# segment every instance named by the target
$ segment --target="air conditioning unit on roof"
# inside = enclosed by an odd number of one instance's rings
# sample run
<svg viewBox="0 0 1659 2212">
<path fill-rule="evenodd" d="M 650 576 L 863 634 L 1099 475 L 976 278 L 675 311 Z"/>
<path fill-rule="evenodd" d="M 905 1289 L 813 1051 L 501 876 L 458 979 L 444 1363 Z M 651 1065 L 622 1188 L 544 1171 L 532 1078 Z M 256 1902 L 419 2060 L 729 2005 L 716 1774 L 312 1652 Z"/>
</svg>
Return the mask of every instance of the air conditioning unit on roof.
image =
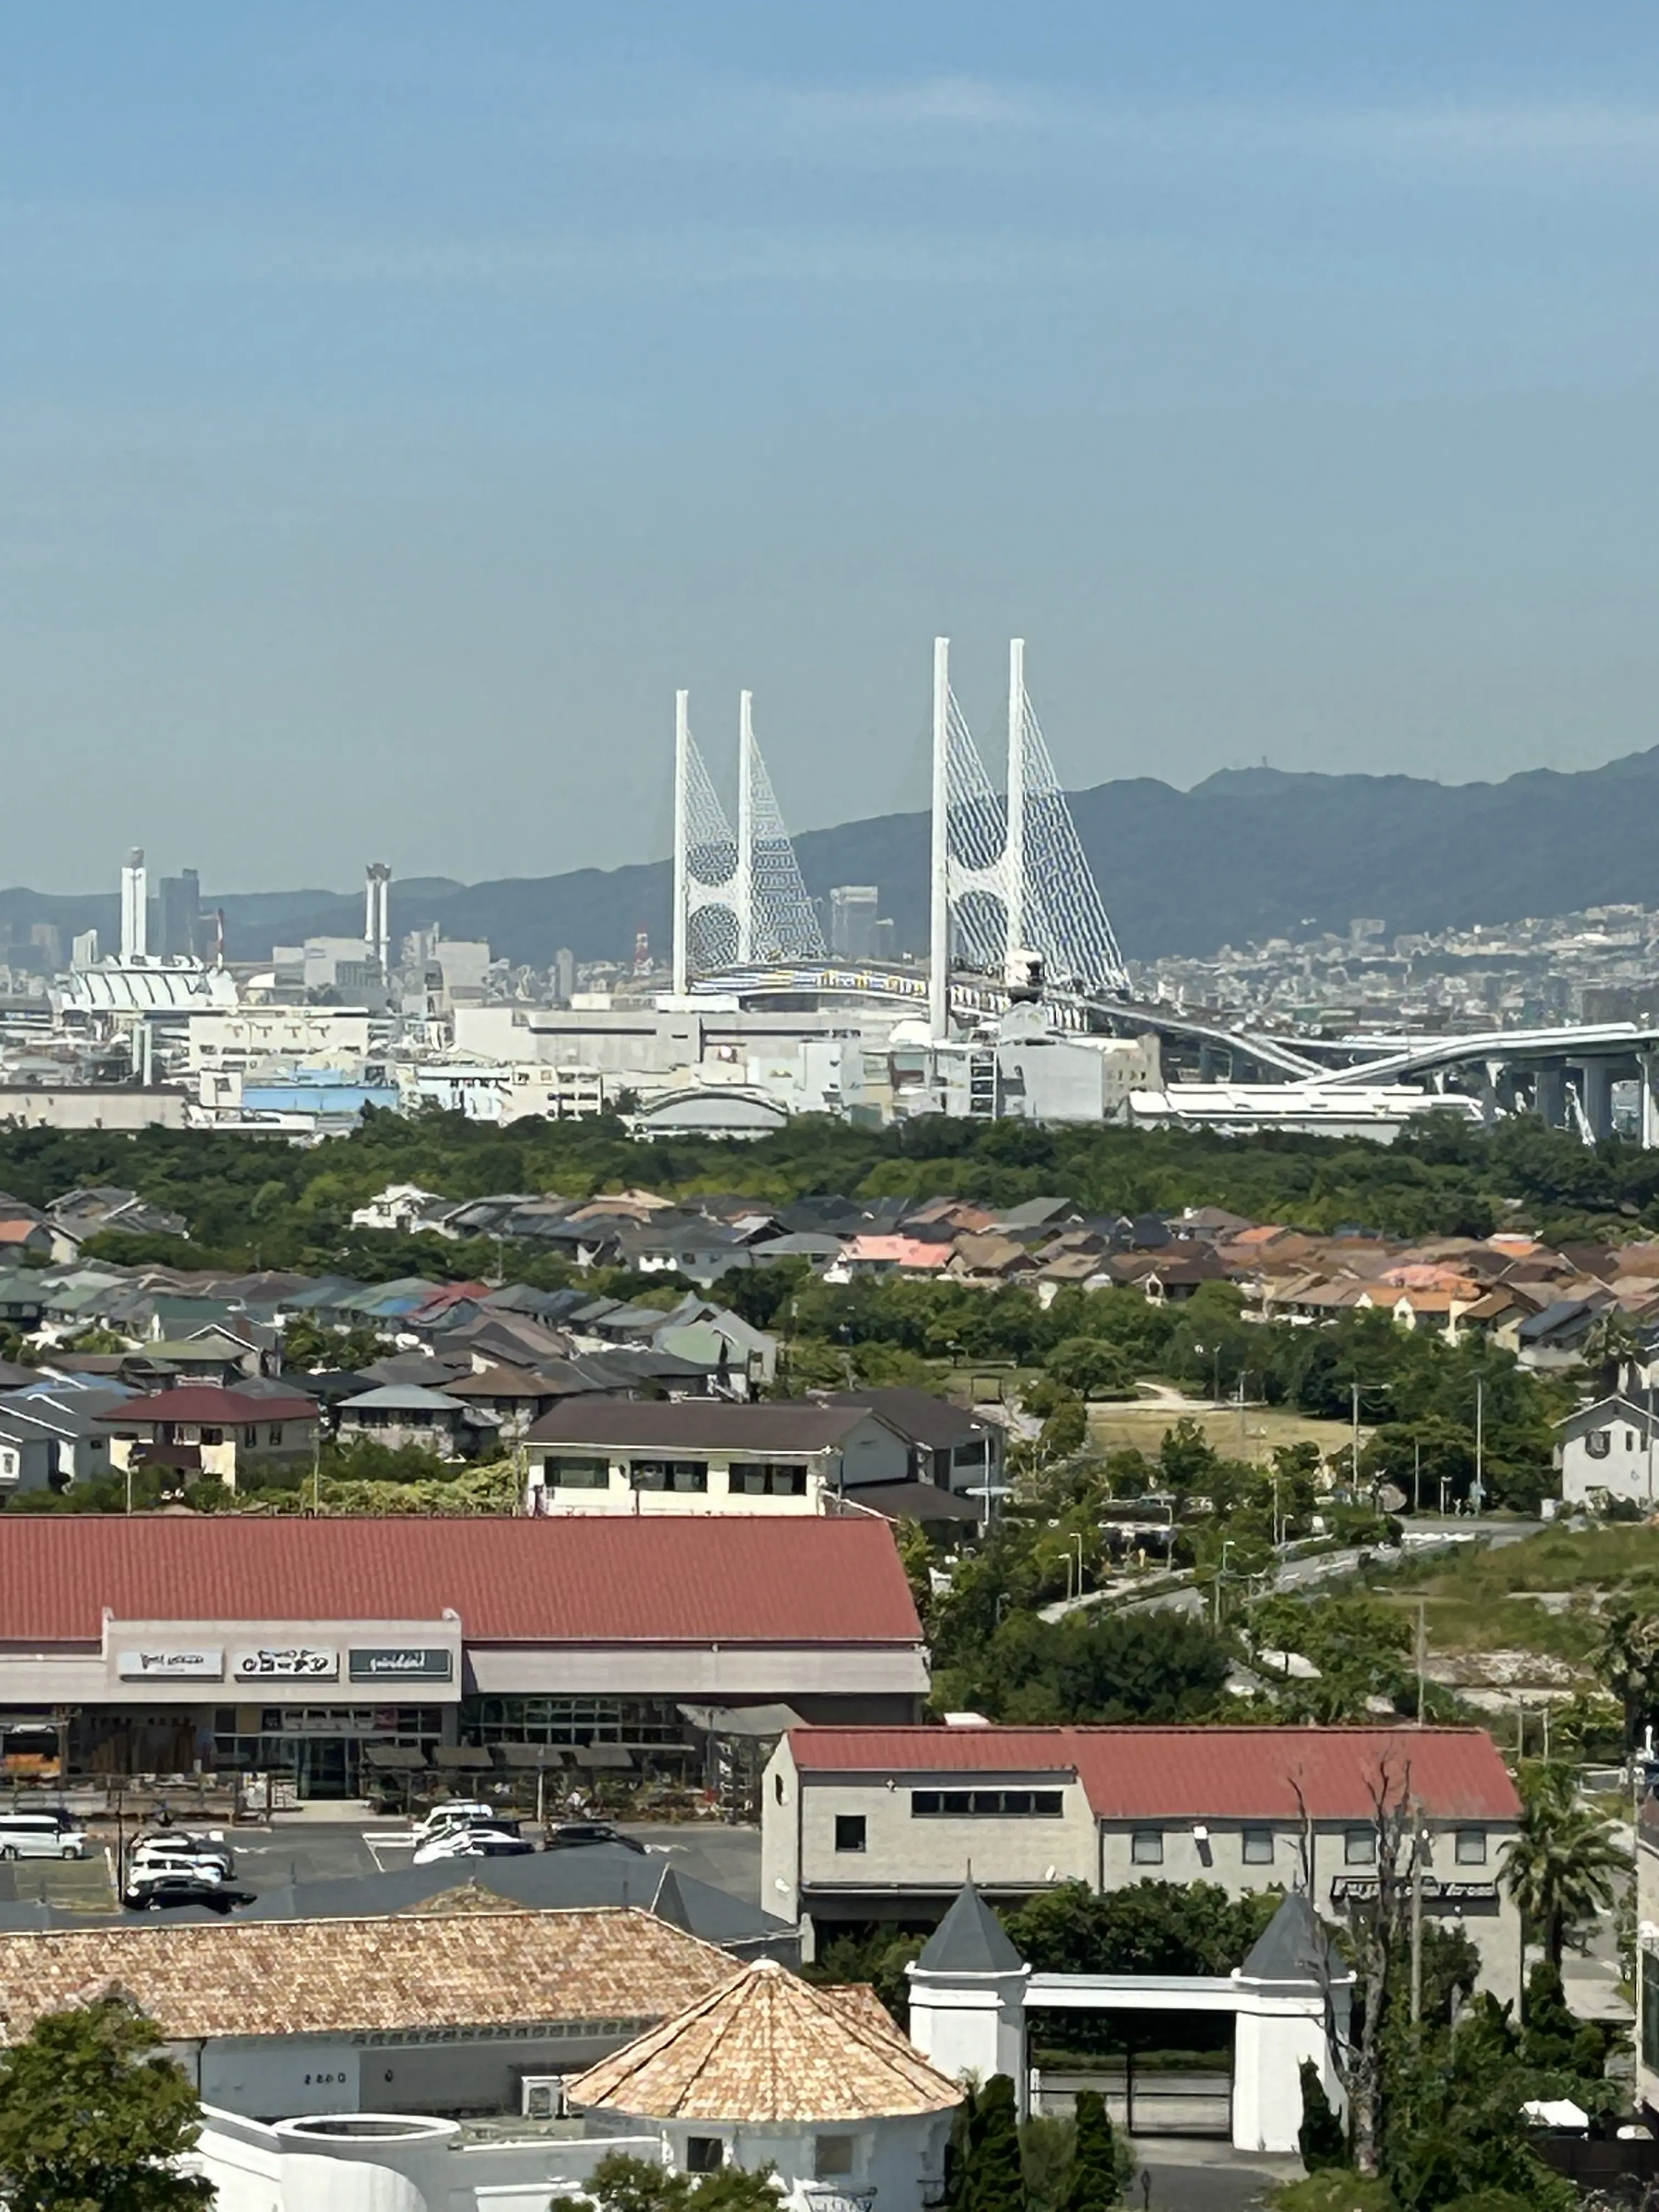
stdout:
<svg viewBox="0 0 1659 2212">
<path fill-rule="evenodd" d="M 544 2120 L 566 2118 L 565 2077 L 562 2075 L 527 2075 L 520 2078 L 521 2118 Z"/>
</svg>

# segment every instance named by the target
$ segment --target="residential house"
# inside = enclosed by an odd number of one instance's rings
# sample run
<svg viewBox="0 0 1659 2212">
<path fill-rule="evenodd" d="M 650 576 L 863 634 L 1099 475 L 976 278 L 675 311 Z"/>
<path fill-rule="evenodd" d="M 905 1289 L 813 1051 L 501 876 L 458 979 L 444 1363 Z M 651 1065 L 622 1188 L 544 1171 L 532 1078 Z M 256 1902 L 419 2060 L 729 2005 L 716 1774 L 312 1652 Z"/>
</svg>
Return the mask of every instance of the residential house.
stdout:
<svg viewBox="0 0 1659 2212">
<path fill-rule="evenodd" d="M 1658 1507 L 1659 1391 L 1631 1389 L 1577 1409 L 1557 1424 L 1556 1460 L 1561 1473 L 1561 1498 L 1571 1506 L 1594 1507 L 1606 1498 L 1634 1504 L 1650 1510 Z"/>
<path fill-rule="evenodd" d="M 790 1401 L 750 1403 L 714 1401 L 644 1401 L 594 1398 L 568 1399 L 528 1431 L 529 1510 L 538 1513 L 819 1514 L 840 1496 L 854 1499 L 880 1486 L 902 1485 L 911 1478 L 907 1440 L 865 1404 L 830 1406 Z"/>
<path fill-rule="evenodd" d="M 1002 1426 L 921 1389 L 901 1387 L 856 1389 L 820 1395 L 820 1401 L 833 1406 L 865 1406 L 905 1440 L 909 1450 L 908 1478 L 912 1482 L 934 1485 L 942 1491 L 962 1492 L 1002 1481 L 1006 1434 Z"/>
<path fill-rule="evenodd" d="M 0 1487 L 8 1490 L 62 1489 L 109 1475 L 115 1468 L 104 1416 L 117 1410 L 134 1395 L 115 1383 L 88 1387 L 66 1376 L 37 1381 L 32 1389 L 9 1393 L 0 1402 Z"/>
<path fill-rule="evenodd" d="M 924 1279 L 942 1278 L 952 1254 L 951 1243 L 895 1233 L 854 1234 L 844 1242 L 839 1260 L 823 1272 L 826 1281 L 848 1282 L 859 1277 L 900 1275 Z"/>
<path fill-rule="evenodd" d="M 258 1464 L 282 1466 L 310 1462 L 319 1437 L 320 1409 L 316 1399 L 296 1393 L 251 1393 L 202 1383 L 182 1383 L 127 1400 L 95 1417 L 110 1437 L 112 1468 L 164 1468 L 189 1475 L 216 1476 L 234 1491 L 242 1475 Z"/>
<path fill-rule="evenodd" d="M 499 1423 L 495 1413 L 449 1391 L 407 1383 L 384 1384 L 340 1401 L 337 1410 L 337 1434 L 343 1443 L 360 1437 L 393 1449 L 418 1446 L 444 1461 L 469 1458 L 495 1442 Z"/>
</svg>

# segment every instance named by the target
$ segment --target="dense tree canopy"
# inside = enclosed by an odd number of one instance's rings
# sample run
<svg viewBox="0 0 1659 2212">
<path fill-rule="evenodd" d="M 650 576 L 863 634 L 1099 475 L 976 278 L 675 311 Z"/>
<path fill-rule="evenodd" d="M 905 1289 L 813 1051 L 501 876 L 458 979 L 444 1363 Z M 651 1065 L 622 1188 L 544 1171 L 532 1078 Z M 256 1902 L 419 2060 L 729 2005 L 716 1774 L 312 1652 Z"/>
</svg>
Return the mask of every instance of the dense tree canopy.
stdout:
<svg viewBox="0 0 1659 2212">
<path fill-rule="evenodd" d="M 199 2125 L 198 2100 L 181 2068 L 161 2054 L 161 2036 L 154 2024 L 120 1997 L 109 1997 L 38 2019 L 28 2035 L 0 2053 L 0 2195 L 9 2212 L 205 2212 L 215 2194 L 210 2181 L 175 2171 L 174 2162 L 195 2142 Z"/>
</svg>

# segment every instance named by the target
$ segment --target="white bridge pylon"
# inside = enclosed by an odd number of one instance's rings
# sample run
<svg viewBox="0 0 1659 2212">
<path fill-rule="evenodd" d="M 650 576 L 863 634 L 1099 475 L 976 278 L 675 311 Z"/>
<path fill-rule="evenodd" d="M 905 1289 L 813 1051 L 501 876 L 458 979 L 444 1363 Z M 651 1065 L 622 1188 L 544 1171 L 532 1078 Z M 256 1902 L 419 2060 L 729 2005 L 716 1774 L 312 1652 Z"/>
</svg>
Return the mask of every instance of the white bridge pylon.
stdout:
<svg viewBox="0 0 1659 2212">
<path fill-rule="evenodd" d="M 690 727 L 688 691 L 676 693 L 673 881 L 673 990 L 678 995 L 688 992 L 693 972 L 709 973 L 759 963 L 799 963 L 824 959 L 826 951 L 816 909 L 809 896 L 752 728 L 752 693 L 739 695 L 738 827 L 734 833 Z"/>
<path fill-rule="evenodd" d="M 953 961 L 1018 982 L 1026 955 L 1038 953 L 1052 983 L 1083 994 L 1127 995 L 1127 971 L 1024 684 L 1024 641 L 1010 641 L 1006 790 L 994 789 L 950 684 L 948 638 L 934 642 L 930 901 L 930 1030 L 937 1039 L 949 1036 L 951 973 Z"/>
</svg>

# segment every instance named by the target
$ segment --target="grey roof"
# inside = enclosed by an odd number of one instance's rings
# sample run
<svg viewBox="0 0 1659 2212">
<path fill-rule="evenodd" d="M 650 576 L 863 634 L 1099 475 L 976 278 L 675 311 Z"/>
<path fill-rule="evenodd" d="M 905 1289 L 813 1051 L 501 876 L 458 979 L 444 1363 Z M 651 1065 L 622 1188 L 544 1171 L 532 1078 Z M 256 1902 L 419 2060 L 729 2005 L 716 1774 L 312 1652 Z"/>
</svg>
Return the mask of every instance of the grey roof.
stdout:
<svg viewBox="0 0 1659 2212">
<path fill-rule="evenodd" d="M 838 1406 L 866 1407 L 908 1441 L 934 1448 L 950 1448 L 985 1435 L 988 1425 L 938 1396 L 915 1387 L 895 1386 L 838 1391 L 823 1395 L 823 1402 Z"/>
<path fill-rule="evenodd" d="M 386 1874 L 307 1882 L 267 1891 L 236 1917 L 254 1920 L 330 1919 L 387 1915 L 410 1909 L 430 1899 L 470 1886 L 519 1906 L 544 1911 L 628 1905 L 648 1911 L 720 1947 L 754 1955 L 793 1947 L 796 1936 L 789 1924 L 713 1886 L 671 1868 L 658 1854 L 644 1856 L 618 1844 L 595 1844 L 497 1859 L 452 1859 L 419 1867 L 409 1865 Z"/>
<path fill-rule="evenodd" d="M 1245 1978 L 1267 1981 L 1305 1982 L 1320 1979 L 1329 1969 L 1330 1942 L 1304 1891 L 1294 1888 L 1288 1893 L 1239 1971 Z"/>
<path fill-rule="evenodd" d="M 921 1970 L 937 1973 L 999 1974 L 1019 1971 L 1024 1962 L 1002 1925 L 970 1880 L 961 1890 L 915 1961 Z"/>
<path fill-rule="evenodd" d="M 529 1431 L 531 1442 L 647 1448 L 677 1448 L 811 1453 L 836 1448 L 868 1413 L 863 1407 L 834 1408 L 796 1401 L 753 1403 L 700 1399 L 673 1401 L 624 1401 L 598 1397 L 570 1401 L 545 1413 Z"/>
<path fill-rule="evenodd" d="M 381 1386 L 341 1401 L 341 1412 L 368 1408 L 392 1411 L 447 1411 L 468 1415 L 471 1410 L 462 1401 L 443 1391 L 429 1389 L 410 1384 Z"/>
</svg>

